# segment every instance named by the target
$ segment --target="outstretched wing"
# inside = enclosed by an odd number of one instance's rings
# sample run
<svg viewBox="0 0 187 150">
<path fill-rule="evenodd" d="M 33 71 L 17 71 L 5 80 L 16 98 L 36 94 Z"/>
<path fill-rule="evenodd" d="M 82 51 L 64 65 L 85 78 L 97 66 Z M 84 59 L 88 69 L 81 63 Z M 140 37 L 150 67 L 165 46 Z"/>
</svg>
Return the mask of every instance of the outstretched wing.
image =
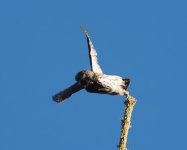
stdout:
<svg viewBox="0 0 187 150">
<path fill-rule="evenodd" d="M 87 31 L 81 26 L 81 30 L 84 31 L 84 32 L 86 36 L 88 46 L 89 52 L 90 63 L 92 70 L 93 71 L 99 73 L 103 73 L 98 63 L 97 54 L 97 53 L 92 43 Z"/>
<path fill-rule="evenodd" d="M 74 84 L 68 88 L 56 94 L 52 97 L 54 101 L 59 103 L 64 101 L 66 99 L 70 97 L 73 93 L 77 92 L 82 89 L 84 88 L 82 87 L 78 82 Z"/>
</svg>

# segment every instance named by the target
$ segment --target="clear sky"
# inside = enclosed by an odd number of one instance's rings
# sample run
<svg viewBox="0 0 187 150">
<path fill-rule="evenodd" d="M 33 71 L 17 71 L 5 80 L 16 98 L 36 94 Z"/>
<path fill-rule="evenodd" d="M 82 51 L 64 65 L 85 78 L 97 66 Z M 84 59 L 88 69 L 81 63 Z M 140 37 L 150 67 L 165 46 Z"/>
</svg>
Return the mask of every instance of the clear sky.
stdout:
<svg viewBox="0 0 187 150">
<path fill-rule="evenodd" d="M 154 1 L 146 0 L 109 0 L 105 1 L 97 0 L 92 1 L 88 0 L 34 0 L 30 1 L 18 0 L 0 0 L 0 120 L 0 150 L 7 150 L 115 150 L 120 138 L 120 119 L 123 115 L 124 107 L 123 102 L 125 98 L 120 96 L 92 94 L 82 91 L 73 95 L 70 99 L 61 104 L 54 103 L 51 98 L 52 95 L 74 83 L 74 75 L 82 69 L 90 69 L 86 42 L 84 34 L 80 30 L 80 25 L 87 29 L 98 53 L 99 62 L 105 74 L 114 74 L 130 78 L 132 82 L 129 88 L 130 93 L 138 100 L 132 116 L 132 128 L 130 129 L 127 147 L 131 150 L 154 150 L 163 149 L 175 150 L 187 150 L 186 140 L 187 132 L 187 100 L 186 96 L 187 72 L 187 2 L 183 0 L 158 0 Z"/>
</svg>

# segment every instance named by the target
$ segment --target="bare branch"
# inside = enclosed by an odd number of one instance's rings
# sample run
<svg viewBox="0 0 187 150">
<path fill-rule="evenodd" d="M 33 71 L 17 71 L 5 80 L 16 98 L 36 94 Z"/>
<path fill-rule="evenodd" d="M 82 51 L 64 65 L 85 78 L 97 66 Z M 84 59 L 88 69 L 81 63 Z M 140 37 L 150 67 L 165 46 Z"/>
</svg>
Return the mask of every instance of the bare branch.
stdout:
<svg viewBox="0 0 187 150">
<path fill-rule="evenodd" d="M 118 150 L 127 150 L 126 146 L 128 133 L 129 129 L 131 126 L 131 117 L 134 105 L 136 104 L 136 102 L 135 98 L 131 97 L 133 96 L 128 96 L 125 102 L 124 101 L 125 107 L 124 117 L 121 121 L 121 134 L 120 141 L 118 146 Z"/>
</svg>

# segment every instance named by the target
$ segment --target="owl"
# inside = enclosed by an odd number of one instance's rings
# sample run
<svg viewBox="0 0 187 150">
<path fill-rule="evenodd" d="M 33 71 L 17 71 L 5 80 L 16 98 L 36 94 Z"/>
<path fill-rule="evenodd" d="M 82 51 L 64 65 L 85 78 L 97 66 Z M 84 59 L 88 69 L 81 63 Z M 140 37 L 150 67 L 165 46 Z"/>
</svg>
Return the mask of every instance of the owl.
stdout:
<svg viewBox="0 0 187 150">
<path fill-rule="evenodd" d="M 83 70 L 77 73 L 75 77 L 76 82 L 72 85 L 64 90 L 56 94 L 52 97 L 54 101 L 59 103 L 62 102 L 68 98 L 73 94 L 83 89 L 84 89 L 88 92 L 95 93 L 103 94 L 118 95 L 127 96 L 129 95 L 129 91 L 128 93 L 127 89 L 130 83 L 130 79 L 121 77 L 116 75 L 108 75 L 104 73 L 103 72 L 98 62 L 97 55 L 97 53 L 94 47 L 87 31 L 82 27 L 81 28 L 81 29 L 84 33 L 87 41 L 89 57 L 91 69 L 89 70 Z"/>
</svg>

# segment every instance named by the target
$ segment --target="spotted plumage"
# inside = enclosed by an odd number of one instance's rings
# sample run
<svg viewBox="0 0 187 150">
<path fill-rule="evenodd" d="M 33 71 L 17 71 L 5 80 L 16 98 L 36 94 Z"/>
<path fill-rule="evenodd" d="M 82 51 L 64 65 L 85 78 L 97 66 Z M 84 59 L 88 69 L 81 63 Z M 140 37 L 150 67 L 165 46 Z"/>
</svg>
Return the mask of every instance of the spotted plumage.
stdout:
<svg viewBox="0 0 187 150">
<path fill-rule="evenodd" d="M 97 53 L 91 41 L 87 31 L 85 30 L 81 27 L 81 30 L 84 31 L 84 32 L 86 36 L 88 46 L 91 69 L 92 70 L 83 70 L 77 73 L 77 74 L 75 77 L 76 83 L 71 86 L 68 88 L 58 93 L 53 96 L 53 100 L 57 102 L 62 102 L 66 99 L 70 97 L 73 93 L 77 92 L 80 90 L 84 89 L 89 92 L 94 93 L 106 94 L 117 95 L 125 95 L 125 96 L 129 95 L 129 91 L 128 93 L 127 89 L 130 83 L 130 79 L 119 77 L 121 76 L 112 75 L 108 75 L 104 74 L 101 68 L 98 63 L 97 57 Z"/>
</svg>

